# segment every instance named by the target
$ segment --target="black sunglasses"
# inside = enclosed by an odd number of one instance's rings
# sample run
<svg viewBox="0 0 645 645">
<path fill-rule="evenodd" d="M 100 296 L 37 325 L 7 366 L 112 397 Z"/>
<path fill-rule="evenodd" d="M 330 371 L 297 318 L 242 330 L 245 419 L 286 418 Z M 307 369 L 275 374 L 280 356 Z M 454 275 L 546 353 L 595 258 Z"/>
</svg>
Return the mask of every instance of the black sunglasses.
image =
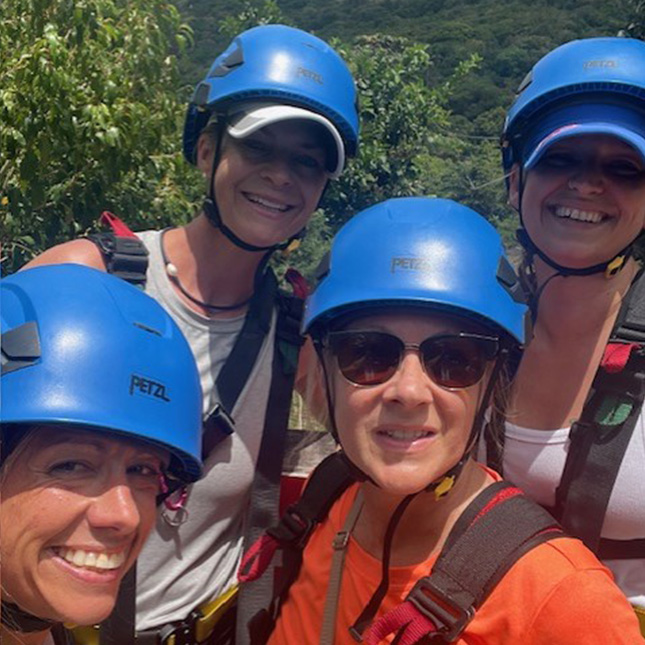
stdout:
<svg viewBox="0 0 645 645">
<path fill-rule="evenodd" d="M 405 343 L 398 337 L 385 332 L 375 331 L 352 331 L 329 332 L 324 344 L 336 359 L 341 373 L 351 383 L 363 386 L 371 386 L 384 383 L 396 373 L 405 351 L 410 348 L 418 351 L 425 373 L 438 385 L 448 388 L 464 388 L 474 385 L 484 376 L 487 363 L 495 358 L 499 351 L 499 338 L 469 333 L 450 334 L 431 336 L 419 344 Z"/>
</svg>

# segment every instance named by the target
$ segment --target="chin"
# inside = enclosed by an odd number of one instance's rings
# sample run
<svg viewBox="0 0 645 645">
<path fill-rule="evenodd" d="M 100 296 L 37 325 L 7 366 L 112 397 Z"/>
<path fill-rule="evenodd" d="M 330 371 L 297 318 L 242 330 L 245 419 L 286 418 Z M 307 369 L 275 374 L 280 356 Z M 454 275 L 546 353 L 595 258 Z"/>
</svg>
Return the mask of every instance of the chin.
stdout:
<svg viewBox="0 0 645 645">
<path fill-rule="evenodd" d="M 59 620 L 65 623 L 70 623 L 81 626 L 92 625 L 99 623 L 106 619 L 112 611 L 116 602 L 115 596 L 109 599 L 92 601 L 88 601 L 88 599 L 80 600 L 76 603 L 68 602 L 69 606 L 59 608 Z"/>
<path fill-rule="evenodd" d="M 406 472 L 374 473 L 369 475 L 378 488 L 389 495 L 402 497 L 423 492 L 427 486 L 431 484 L 433 480 L 426 475 Z"/>
</svg>

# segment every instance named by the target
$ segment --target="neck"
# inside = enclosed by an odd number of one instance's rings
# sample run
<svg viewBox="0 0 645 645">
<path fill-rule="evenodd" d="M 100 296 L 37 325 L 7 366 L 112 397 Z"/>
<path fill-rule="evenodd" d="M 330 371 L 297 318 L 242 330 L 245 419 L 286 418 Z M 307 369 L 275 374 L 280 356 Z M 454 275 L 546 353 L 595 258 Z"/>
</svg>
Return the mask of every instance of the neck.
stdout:
<svg viewBox="0 0 645 645">
<path fill-rule="evenodd" d="M 213 227 L 202 213 L 186 226 L 170 230 L 164 235 L 163 242 L 167 259 L 174 265 L 177 271 L 177 276 L 183 287 L 191 296 L 203 302 L 223 306 L 228 306 L 243 302 L 253 294 L 256 270 L 264 257 L 265 253 L 245 251 L 236 246 L 217 229 Z M 175 286 L 176 291 L 189 307 L 211 316 L 226 317 L 236 316 L 245 311 L 245 307 L 226 312 L 213 312 L 204 309 L 184 297 Z"/>
<path fill-rule="evenodd" d="M 595 336 L 602 334 L 606 326 L 613 326 L 622 302 L 638 270 L 638 266 L 634 259 L 630 258 L 623 269 L 615 276 L 608 278 L 602 273 L 585 276 L 553 276 L 556 272 L 536 258 L 535 265 L 538 288 L 544 287 L 539 299 L 536 329 L 562 340 L 568 337 Z"/>
<path fill-rule="evenodd" d="M 415 564 L 425 560 L 434 552 L 438 552 L 442 547 L 456 521 L 471 501 L 492 482 L 492 478 L 470 459 L 464 467 L 455 485 L 448 495 L 436 501 L 433 493 L 421 492 L 412 501 L 406 510 L 395 531 L 392 545 L 391 566 L 403 566 Z M 364 498 L 364 506 L 356 525 L 354 536 L 362 548 L 375 557 L 382 559 L 385 534 L 392 514 L 404 498 L 400 496 L 391 495 L 374 485 L 368 482 L 361 484 Z"/>
<path fill-rule="evenodd" d="M 540 296 L 533 338 L 526 349 L 515 380 L 511 404 L 508 411 L 508 420 L 526 427 L 548 430 L 567 427 L 579 417 L 624 298 L 638 270 L 638 264 L 630 258 L 621 272 L 611 278 L 598 274 L 581 277 L 555 277 L 548 282 Z M 553 270 L 536 260 L 536 276 L 540 287 L 553 274 Z"/>
</svg>

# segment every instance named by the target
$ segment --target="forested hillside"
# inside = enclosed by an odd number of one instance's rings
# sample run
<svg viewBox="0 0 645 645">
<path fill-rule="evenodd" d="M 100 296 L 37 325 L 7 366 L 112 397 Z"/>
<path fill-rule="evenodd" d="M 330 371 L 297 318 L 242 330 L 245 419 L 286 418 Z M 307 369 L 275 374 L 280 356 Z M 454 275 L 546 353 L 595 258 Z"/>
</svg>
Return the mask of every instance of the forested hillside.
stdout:
<svg viewBox="0 0 645 645">
<path fill-rule="evenodd" d="M 506 207 L 504 180 L 499 161 L 498 137 L 516 86 L 535 61 L 556 45 L 574 38 L 618 34 L 622 29 L 641 39 L 645 34 L 645 3 L 641 0 L 253 0 L 238 3 L 210 0 L 0 0 L 0 246 L 3 273 L 12 271 L 42 249 L 93 229 L 100 211 L 111 208 L 137 229 L 184 223 L 194 215 L 203 194 L 202 178 L 182 159 L 180 140 L 187 99 L 217 53 L 241 30 L 265 22 L 283 22 L 311 31 L 334 43 L 348 62 L 357 80 L 361 104 L 361 150 L 341 179 L 330 186 L 321 211 L 314 217 L 304 246 L 288 260 L 309 275 L 338 227 L 358 210 L 391 196 L 433 194 L 460 200 L 490 218 L 512 244 L 516 216 Z"/>
<path fill-rule="evenodd" d="M 457 63 L 475 53 L 482 57 L 482 64 L 466 85 L 458 88 L 451 100 L 455 112 L 471 118 L 499 105 L 506 105 L 522 76 L 538 58 L 556 45 L 575 38 L 617 34 L 627 23 L 630 7 L 625 0 L 277 0 L 277 7 L 290 24 L 313 32 L 325 39 L 336 37 L 348 42 L 355 36 L 378 33 L 405 37 L 429 45 L 433 65 L 427 80 L 431 83 L 440 82 L 449 76 Z M 222 19 L 238 12 L 240 5 L 220 0 L 179 0 L 178 5 L 184 17 L 194 29 L 195 43 L 189 55 L 188 72 L 197 79 L 229 37 L 219 31 Z"/>
</svg>

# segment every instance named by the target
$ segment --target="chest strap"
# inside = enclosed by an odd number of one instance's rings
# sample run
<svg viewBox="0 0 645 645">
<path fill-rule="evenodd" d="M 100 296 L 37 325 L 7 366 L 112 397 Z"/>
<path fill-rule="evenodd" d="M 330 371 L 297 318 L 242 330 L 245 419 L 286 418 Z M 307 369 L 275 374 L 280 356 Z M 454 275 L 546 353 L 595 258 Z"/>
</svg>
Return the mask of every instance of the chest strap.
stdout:
<svg viewBox="0 0 645 645">
<path fill-rule="evenodd" d="M 539 544 L 563 535 L 562 530 L 554 519 L 543 509 L 524 496 L 521 491 L 507 482 L 499 482 L 489 486 L 474 499 L 453 527 L 429 575 L 420 579 L 402 604 L 387 613 L 374 623 L 366 635 L 366 645 L 376 645 L 389 634 L 395 633 L 397 645 L 411 645 L 431 636 L 433 643 L 449 643 L 456 640 L 495 587 L 517 560 Z"/>
</svg>

